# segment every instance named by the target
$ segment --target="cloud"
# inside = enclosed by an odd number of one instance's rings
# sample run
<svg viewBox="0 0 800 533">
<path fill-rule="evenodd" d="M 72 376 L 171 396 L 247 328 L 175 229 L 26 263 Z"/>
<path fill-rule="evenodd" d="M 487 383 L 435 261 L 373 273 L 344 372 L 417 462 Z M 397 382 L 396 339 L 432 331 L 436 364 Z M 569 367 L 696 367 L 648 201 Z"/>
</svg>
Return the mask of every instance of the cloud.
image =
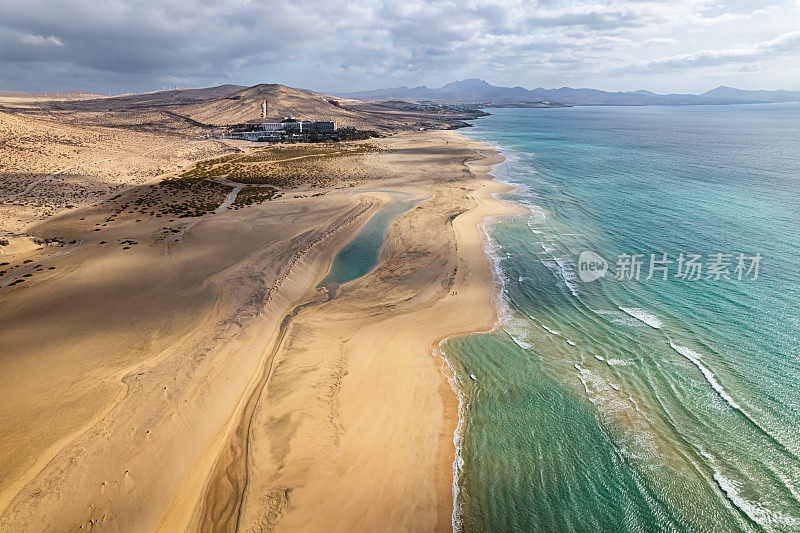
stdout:
<svg viewBox="0 0 800 533">
<path fill-rule="evenodd" d="M 751 63 L 790 54 L 795 56 L 800 53 L 800 31 L 784 34 L 774 39 L 760 42 L 750 46 L 744 46 L 715 50 L 705 50 L 656 59 L 642 63 L 628 66 L 621 70 L 641 72 L 657 70 L 676 70 L 724 65 L 740 63 Z"/>
<path fill-rule="evenodd" d="M 56 46 L 61 47 L 65 44 L 59 39 L 52 35 L 46 37 L 39 35 L 28 33 L 20 34 L 19 39 L 21 43 L 34 46 Z"/>
<path fill-rule="evenodd" d="M 217 82 L 251 83 L 277 81 L 315 88 L 358 89 L 396 84 L 439 83 L 476 76 L 510 84 L 539 85 L 542 79 L 559 79 L 561 84 L 595 78 L 612 84 L 618 72 L 638 73 L 646 82 L 647 76 L 679 68 L 700 70 L 706 65 L 754 62 L 773 54 L 786 54 L 796 45 L 773 37 L 788 34 L 793 16 L 800 16 L 797 2 L 768 6 L 745 0 L 677 0 L 669 3 L 658 0 L 415 0 L 289 0 L 216 2 L 205 0 L 4 0 L 0 7 L 0 87 L 25 90 L 43 86 L 92 88 L 153 89 L 165 83 L 189 85 Z M 747 34 L 766 47 L 736 47 L 728 42 L 731 35 Z"/>
<path fill-rule="evenodd" d="M 680 42 L 677 39 L 660 37 L 655 37 L 646 40 L 643 44 L 675 44 Z"/>
</svg>

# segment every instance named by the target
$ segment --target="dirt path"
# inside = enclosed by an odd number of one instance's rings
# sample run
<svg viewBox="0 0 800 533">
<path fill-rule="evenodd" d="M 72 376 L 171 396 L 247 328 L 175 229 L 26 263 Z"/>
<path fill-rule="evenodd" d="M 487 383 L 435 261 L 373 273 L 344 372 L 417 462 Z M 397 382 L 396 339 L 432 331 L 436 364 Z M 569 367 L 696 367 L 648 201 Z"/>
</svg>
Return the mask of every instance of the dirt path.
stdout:
<svg viewBox="0 0 800 533">
<path fill-rule="evenodd" d="M 237 185 L 228 195 L 223 203 L 217 208 L 216 212 L 219 213 L 225 212 L 234 202 L 239 192 L 243 189 L 244 185 Z"/>
</svg>

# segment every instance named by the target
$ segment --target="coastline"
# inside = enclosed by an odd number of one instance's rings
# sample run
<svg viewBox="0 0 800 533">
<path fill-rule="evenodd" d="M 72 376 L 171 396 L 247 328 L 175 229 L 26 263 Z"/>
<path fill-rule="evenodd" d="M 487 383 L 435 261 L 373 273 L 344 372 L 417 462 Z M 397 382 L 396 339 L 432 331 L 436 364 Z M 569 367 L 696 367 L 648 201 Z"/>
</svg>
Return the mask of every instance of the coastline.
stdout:
<svg viewBox="0 0 800 533">
<path fill-rule="evenodd" d="M 91 232 L 66 256 L 46 249 L 35 258 L 58 266 L 57 274 L 7 294 L 28 309 L 46 309 L 51 322 L 75 306 L 97 311 L 50 333 L 46 341 L 60 345 L 80 332 L 86 339 L 70 341 L 69 350 L 39 362 L 43 378 L 56 382 L 48 401 L 26 393 L 37 386 L 18 381 L 16 391 L 23 414 L 39 401 L 41 410 L 66 395 L 90 392 L 92 400 L 64 410 L 64 421 L 77 424 L 43 436 L 53 449 L 21 478 L 18 472 L 4 488 L 0 524 L 76 525 L 94 524 L 164 530 L 202 522 L 198 505 L 205 499 L 218 506 L 230 496 L 214 493 L 212 469 L 231 440 L 248 398 L 252 398 L 244 459 L 254 481 L 243 486 L 240 528 L 263 526 L 291 529 L 408 527 L 452 530 L 453 488 L 453 432 L 458 420 L 457 401 L 431 351 L 443 338 L 490 330 L 496 324 L 493 277 L 479 228 L 486 218 L 513 211 L 493 195 L 508 189 L 487 173 L 502 157 L 490 147 L 448 131 L 402 134 L 383 140 L 385 151 L 368 159 L 365 169 L 383 177 L 364 185 L 412 193 L 421 203 L 392 222 L 377 266 L 366 276 L 344 284 L 334 300 L 296 311 L 281 342 L 275 342 L 279 322 L 294 306 L 313 297 L 337 250 L 346 244 L 383 201 L 377 193 L 331 190 L 322 198 L 303 197 L 190 222 L 179 245 L 154 242 L 134 255 L 104 252 Z M 102 217 L 100 207 L 50 219 L 36 228 L 42 235 L 85 231 L 77 216 Z M 102 308 L 114 299 L 125 303 L 119 326 L 131 331 L 124 336 L 99 336 L 92 324 L 121 312 Z M 32 314 L 10 316 L 22 334 L 37 330 Z M 267 243 L 255 242 L 236 230 L 243 224 L 271 236 Z M 72 354 L 93 353 L 92 369 L 72 368 Z M 125 236 L 137 229 L 143 241 L 151 226 L 124 223 L 118 233 Z M 16 429 L 21 443 L 37 428 L 35 417 Z M 39 358 L 44 346 L 20 353 L 18 366 Z M 269 372 L 262 389 L 252 394 L 260 368 Z M 74 283 L 89 289 L 79 298 L 68 290 Z M 118 352 L 110 361 L 98 343 Z M 199 278 L 174 276 L 187 267 Z M 17 350 L 29 341 L 15 335 Z M 84 428 L 86 415 L 100 417 Z M 148 341 L 131 341 L 145 331 Z"/>
<path fill-rule="evenodd" d="M 502 159 L 492 150 L 447 132 L 431 132 L 424 135 L 397 136 L 388 141 L 398 155 L 392 162 L 403 179 L 388 181 L 381 186 L 412 193 L 420 201 L 414 209 L 397 217 L 390 227 L 381 252 L 381 261 L 369 274 L 340 286 L 336 299 L 300 310 L 292 319 L 275 354 L 274 371 L 255 408 L 250 460 L 251 481 L 242 499 L 247 502 L 236 523 L 242 529 L 264 527 L 288 530 L 334 530 L 398 528 L 452 530 L 453 490 L 453 436 L 458 417 L 456 399 L 442 372 L 442 360 L 431 356 L 433 347 L 444 338 L 493 329 L 497 314 L 491 302 L 495 287 L 479 226 L 487 217 L 512 212 L 512 208 L 492 195 L 508 189 L 484 172 Z M 465 168 L 468 161 L 479 163 Z"/>
<path fill-rule="evenodd" d="M 486 199 L 494 200 L 475 216 L 479 221 L 471 221 L 476 231 L 473 237 L 478 239 L 483 252 L 486 265 L 491 277 L 491 288 L 487 299 L 494 311 L 494 318 L 492 324 L 469 331 L 450 335 L 438 340 L 434 346 L 433 353 L 443 361 L 442 372 L 447 382 L 448 394 L 445 400 L 448 424 L 454 430 L 448 435 L 443 435 L 443 441 L 440 447 L 440 454 L 448 469 L 450 485 L 450 514 L 446 517 L 450 527 L 444 527 L 445 518 L 440 516 L 437 522 L 437 530 L 459 531 L 462 525 L 459 495 L 460 489 L 459 485 L 463 464 L 460 454 L 463 443 L 463 434 L 467 405 L 465 396 L 458 383 L 459 379 L 453 363 L 448 359 L 443 346 L 450 338 L 481 333 L 487 333 L 495 329 L 499 322 L 497 303 L 498 291 L 502 291 L 502 281 L 498 277 L 492 258 L 487 251 L 488 241 L 487 227 L 501 217 L 523 212 L 521 208 L 498 198 L 499 194 L 513 191 L 515 186 L 498 180 L 494 174 L 498 165 L 505 163 L 507 158 L 498 147 L 460 135 L 457 135 L 466 142 L 479 158 L 465 162 L 470 171 L 476 178 L 490 181 L 494 186 L 484 192 Z M 503 210 L 498 210 L 495 202 L 500 202 L 503 206 Z M 444 502 L 440 506 L 447 508 Z"/>
</svg>

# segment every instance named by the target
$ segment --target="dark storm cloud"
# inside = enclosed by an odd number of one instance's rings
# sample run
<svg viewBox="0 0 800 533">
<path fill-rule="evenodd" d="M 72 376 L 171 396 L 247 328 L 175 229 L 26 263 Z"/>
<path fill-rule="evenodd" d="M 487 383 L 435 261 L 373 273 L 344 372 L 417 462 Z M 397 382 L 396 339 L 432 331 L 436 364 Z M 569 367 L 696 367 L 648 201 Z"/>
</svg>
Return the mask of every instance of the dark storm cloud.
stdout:
<svg viewBox="0 0 800 533">
<path fill-rule="evenodd" d="M 30 63 L 40 77 L 46 76 L 41 66 L 74 65 L 86 74 L 119 79 L 148 76 L 161 79 L 193 78 L 231 74 L 252 61 L 266 62 L 290 59 L 312 42 L 329 37 L 324 21 L 288 2 L 284 5 L 232 4 L 225 5 L 205 2 L 47 2 L 43 1 L 23 2 L 11 1 L 0 6 L 0 60 L 4 63 Z"/>
</svg>

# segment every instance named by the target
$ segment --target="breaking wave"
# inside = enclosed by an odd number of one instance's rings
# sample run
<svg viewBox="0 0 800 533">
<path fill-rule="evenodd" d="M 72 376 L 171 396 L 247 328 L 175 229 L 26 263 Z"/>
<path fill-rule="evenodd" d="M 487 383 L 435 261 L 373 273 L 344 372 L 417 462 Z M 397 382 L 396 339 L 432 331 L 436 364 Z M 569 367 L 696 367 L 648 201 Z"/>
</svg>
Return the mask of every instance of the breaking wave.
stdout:
<svg viewBox="0 0 800 533">
<path fill-rule="evenodd" d="M 626 308 L 620 306 L 619 309 L 634 318 L 642 322 L 655 329 L 660 329 L 663 325 L 662 321 L 654 315 L 640 308 Z"/>
</svg>

